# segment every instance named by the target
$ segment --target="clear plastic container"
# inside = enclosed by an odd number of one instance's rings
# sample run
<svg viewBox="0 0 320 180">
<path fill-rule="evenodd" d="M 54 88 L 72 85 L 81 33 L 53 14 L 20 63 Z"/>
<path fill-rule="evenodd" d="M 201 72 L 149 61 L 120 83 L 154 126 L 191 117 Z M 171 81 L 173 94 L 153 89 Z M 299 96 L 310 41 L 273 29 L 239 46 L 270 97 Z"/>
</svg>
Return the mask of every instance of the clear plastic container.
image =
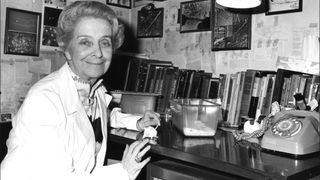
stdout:
<svg viewBox="0 0 320 180">
<path fill-rule="evenodd" d="M 175 126 L 186 136 L 214 136 L 216 132 L 217 126 L 219 121 L 222 120 L 221 108 L 219 104 L 215 103 L 214 101 L 210 101 L 203 99 L 175 99 L 170 102 L 171 103 L 170 107 L 172 115 L 172 121 Z"/>
<path fill-rule="evenodd" d="M 124 92 L 119 92 L 121 93 L 121 97 L 120 106 L 123 112 L 127 113 L 136 114 L 145 114 L 143 113 L 147 110 L 150 110 L 155 111 L 156 101 L 157 97 L 161 95 L 160 94 L 150 93 L 134 92 L 122 91 Z"/>
</svg>

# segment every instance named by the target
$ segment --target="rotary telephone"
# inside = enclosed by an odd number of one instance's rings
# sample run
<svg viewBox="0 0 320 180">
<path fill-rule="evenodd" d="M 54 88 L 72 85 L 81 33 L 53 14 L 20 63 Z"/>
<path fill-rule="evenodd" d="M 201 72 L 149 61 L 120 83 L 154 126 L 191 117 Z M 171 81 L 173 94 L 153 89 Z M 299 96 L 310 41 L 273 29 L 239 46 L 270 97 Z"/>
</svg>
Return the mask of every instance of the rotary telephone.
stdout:
<svg viewBox="0 0 320 180">
<path fill-rule="evenodd" d="M 274 123 L 265 133 L 262 139 L 261 143 L 261 147 L 265 149 L 280 152 L 296 155 L 304 155 L 319 152 L 320 150 L 320 116 L 319 112 L 306 111 L 302 110 L 291 110 L 289 111 L 281 111 L 275 114 L 274 119 Z"/>
</svg>

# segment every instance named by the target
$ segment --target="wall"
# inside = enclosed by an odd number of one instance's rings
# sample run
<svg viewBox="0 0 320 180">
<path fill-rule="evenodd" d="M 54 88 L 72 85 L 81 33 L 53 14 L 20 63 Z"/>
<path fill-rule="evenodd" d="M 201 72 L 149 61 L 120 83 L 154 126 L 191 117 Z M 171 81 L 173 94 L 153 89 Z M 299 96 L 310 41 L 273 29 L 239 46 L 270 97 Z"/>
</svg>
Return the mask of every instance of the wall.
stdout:
<svg viewBox="0 0 320 180">
<path fill-rule="evenodd" d="M 55 48 L 40 46 L 40 52 L 39 57 L 31 56 L 18 55 L 4 54 L 4 42 L 5 28 L 6 8 L 8 7 L 30 11 L 42 13 L 43 9 L 43 0 L 1 0 L 1 29 L 0 54 L 1 60 L 0 66 L 1 70 L 0 77 L 0 83 L 1 95 L 0 100 L 1 104 L 0 113 L 15 113 L 19 107 L 29 89 L 34 83 L 47 74 L 61 66 L 65 61 L 63 55 Z M 57 0 L 51 0 L 54 2 Z M 42 18 L 43 21 L 43 15 Z"/>
<path fill-rule="evenodd" d="M 164 34 L 163 38 L 134 39 L 137 19 L 137 12 L 141 7 L 133 8 L 131 11 L 127 9 L 111 6 L 115 11 L 127 28 L 127 39 L 124 50 L 138 52 L 142 55 L 153 59 L 170 60 L 177 66 L 181 68 L 202 69 L 215 74 L 239 71 L 250 68 L 259 69 L 270 69 L 274 70 L 279 67 L 315 73 L 319 73 L 319 42 L 317 39 L 319 36 L 319 0 L 303 0 L 303 12 L 266 16 L 264 13 L 252 15 L 252 50 L 230 51 L 223 51 L 215 52 L 211 51 L 211 31 L 179 34 L 180 27 L 177 21 L 181 0 L 169 0 L 162 2 L 155 2 L 156 7 L 164 7 L 165 12 L 164 27 Z M 1 63 L 0 84 L 1 92 L 0 101 L 1 103 L 0 112 L 3 113 L 7 112 L 12 113 L 16 112 L 31 85 L 47 73 L 34 73 L 30 68 L 30 63 L 42 63 L 51 67 L 51 71 L 57 69 L 65 61 L 63 55 L 57 51 L 41 46 L 40 57 L 22 56 L 3 54 L 5 19 L 6 7 L 10 7 L 38 12 L 42 12 L 43 4 L 43 0 L 1 0 L 1 32 L 0 51 Z M 74 0 L 68 0 L 67 3 L 69 3 Z M 98 0 L 104 3 L 105 0 Z"/>
<path fill-rule="evenodd" d="M 188 33 L 179 34 L 180 27 L 177 21 L 181 0 L 166 0 L 168 1 L 155 3 L 157 8 L 164 7 L 165 13 L 163 38 L 156 38 L 138 39 L 141 44 L 141 52 L 153 59 L 160 59 L 173 61 L 175 65 L 182 68 L 199 69 L 203 69 L 209 72 L 213 72 L 216 76 L 221 73 L 234 72 L 250 68 L 257 69 L 266 69 L 275 70 L 279 67 L 312 73 L 319 73 L 319 0 L 303 0 L 303 11 L 301 12 L 266 16 L 265 13 L 254 14 L 252 17 L 252 33 L 251 50 L 223 51 L 211 51 L 211 31 L 204 32 Z M 137 12 L 142 7 L 137 7 L 132 10 L 132 23 L 136 29 L 137 16 Z"/>
</svg>

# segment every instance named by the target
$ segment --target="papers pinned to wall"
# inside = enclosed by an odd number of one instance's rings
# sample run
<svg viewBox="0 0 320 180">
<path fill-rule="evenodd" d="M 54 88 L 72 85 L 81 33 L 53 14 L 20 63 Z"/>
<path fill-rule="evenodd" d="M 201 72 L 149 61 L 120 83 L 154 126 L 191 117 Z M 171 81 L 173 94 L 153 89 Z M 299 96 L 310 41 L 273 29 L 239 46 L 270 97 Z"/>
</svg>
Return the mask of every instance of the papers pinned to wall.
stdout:
<svg viewBox="0 0 320 180">
<path fill-rule="evenodd" d="M 49 74 L 51 71 L 51 60 L 47 59 L 30 59 L 30 61 L 28 61 L 28 68 L 30 73 L 43 74 Z"/>
</svg>

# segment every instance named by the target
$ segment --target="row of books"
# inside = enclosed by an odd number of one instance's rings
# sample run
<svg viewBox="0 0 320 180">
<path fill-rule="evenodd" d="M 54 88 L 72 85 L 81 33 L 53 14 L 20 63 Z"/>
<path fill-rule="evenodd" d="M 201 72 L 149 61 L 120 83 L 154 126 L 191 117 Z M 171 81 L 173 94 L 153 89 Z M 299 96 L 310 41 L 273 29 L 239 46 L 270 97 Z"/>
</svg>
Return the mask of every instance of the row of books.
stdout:
<svg viewBox="0 0 320 180">
<path fill-rule="evenodd" d="M 304 96 L 306 104 L 315 99 L 319 102 L 320 98 L 319 81 L 319 76 L 317 75 L 306 74 L 299 72 L 282 69 L 278 69 L 277 71 L 265 71 L 249 69 L 245 71 L 232 74 L 221 74 L 219 84 L 220 92 L 219 97 L 222 101 L 223 116 L 226 121 L 228 126 L 237 127 L 240 123 L 241 118 L 250 118 L 257 119 L 260 115 L 267 116 L 271 111 L 271 105 L 275 100 L 283 107 L 295 108 L 295 104 L 294 95 L 298 93 Z"/>
<path fill-rule="evenodd" d="M 147 59 L 139 58 L 132 58 L 129 63 L 127 69 L 126 77 L 124 85 L 124 91 L 130 91 L 146 93 L 156 93 L 161 95 L 158 99 L 156 107 L 157 107 L 156 111 L 162 113 L 166 111 L 166 108 L 168 108 L 171 100 L 175 98 L 202 98 L 206 99 L 211 98 L 217 98 L 218 94 L 219 82 L 219 78 L 212 78 L 212 73 L 205 72 L 202 70 L 180 69 L 180 68 L 173 66 L 172 62 L 168 61 L 151 60 Z"/>
<path fill-rule="evenodd" d="M 157 102 L 156 111 L 163 114 L 169 106 L 171 100 L 175 98 L 192 98 L 213 99 L 217 98 L 221 99 L 221 104 L 224 119 L 229 126 L 238 127 L 242 118 L 251 118 L 256 119 L 261 115 L 268 115 L 271 110 L 271 105 L 275 100 L 284 107 L 295 107 L 294 95 L 298 93 L 302 94 L 305 98 L 306 104 L 315 99 L 319 102 L 320 95 L 319 84 L 319 75 L 312 75 L 290 70 L 280 69 L 276 71 L 267 71 L 250 69 L 232 74 L 220 74 L 219 77 L 212 77 L 212 73 L 205 72 L 201 70 L 181 69 L 177 67 L 173 66 L 172 62 L 168 61 L 152 60 L 140 58 L 131 58 L 128 64 L 124 86 L 123 90 L 147 93 L 156 93 L 161 95 Z"/>
</svg>

